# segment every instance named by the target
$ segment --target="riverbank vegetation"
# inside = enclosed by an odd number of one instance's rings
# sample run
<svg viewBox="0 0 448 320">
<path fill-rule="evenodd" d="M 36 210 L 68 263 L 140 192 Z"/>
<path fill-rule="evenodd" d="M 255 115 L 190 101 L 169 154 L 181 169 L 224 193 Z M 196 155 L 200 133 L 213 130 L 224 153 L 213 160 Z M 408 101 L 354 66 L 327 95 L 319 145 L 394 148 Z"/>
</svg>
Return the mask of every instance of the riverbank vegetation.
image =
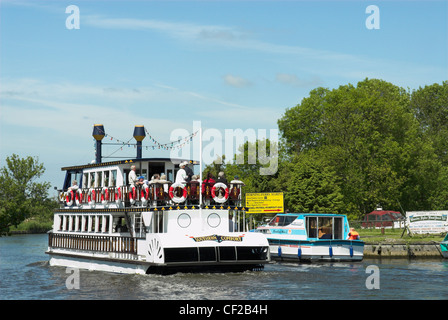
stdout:
<svg viewBox="0 0 448 320">
<path fill-rule="evenodd" d="M 444 240 L 445 234 L 410 234 L 403 229 L 396 228 L 394 229 L 373 229 L 355 229 L 359 232 L 361 240 L 362 240 L 368 244 L 376 244 L 380 243 L 391 244 L 413 244 L 432 243 L 434 242 L 439 243 Z"/>
<path fill-rule="evenodd" d="M 53 209 L 57 207 L 57 201 L 49 197 L 49 191 L 50 183 L 46 182 L 39 182 L 38 180 L 45 171 L 44 165 L 39 162 L 38 158 L 29 156 L 21 159 L 18 155 L 14 154 L 6 159 L 6 165 L 0 169 L 0 233 L 7 233 L 11 227 L 17 228 L 25 221 L 27 222 L 20 227 L 29 230 L 42 230 L 47 228 L 49 222 L 52 221 Z"/>
</svg>

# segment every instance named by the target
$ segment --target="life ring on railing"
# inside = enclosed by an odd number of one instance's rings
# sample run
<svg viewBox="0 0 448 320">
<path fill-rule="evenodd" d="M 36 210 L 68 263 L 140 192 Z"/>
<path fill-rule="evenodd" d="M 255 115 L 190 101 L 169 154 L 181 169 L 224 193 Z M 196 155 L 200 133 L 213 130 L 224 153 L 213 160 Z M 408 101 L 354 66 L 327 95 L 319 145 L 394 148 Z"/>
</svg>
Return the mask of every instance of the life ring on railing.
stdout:
<svg viewBox="0 0 448 320">
<path fill-rule="evenodd" d="M 149 192 L 150 192 L 148 187 L 146 186 L 147 187 L 142 187 L 141 193 L 141 197 L 142 205 L 145 206 L 146 206 L 149 196 Z"/>
<path fill-rule="evenodd" d="M 136 188 L 134 187 L 132 187 L 132 189 L 129 193 L 129 197 L 131 205 L 133 205 L 135 203 L 137 196 L 136 192 Z"/>
<path fill-rule="evenodd" d="M 117 189 L 115 193 L 115 200 L 116 204 L 119 204 L 121 201 L 122 196 L 121 189 L 120 187 L 115 188 Z"/>
<path fill-rule="evenodd" d="M 215 183 L 213 187 L 212 186 L 211 194 L 214 201 L 219 203 L 223 203 L 227 201 L 229 196 L 229 189 L 224 183 L 218 182 L 219 183 Z M 216 195 L 216 189 L 218 188 L 224 188 L 225 192 L 225 193 L 224 197 L 220 198 Z"/>
<path fill-rule="evenodd" d="M 92 206 L 95 205 L 95 201 L 96 193 L 94 189 L 92 188 L 90 189 L 89 189 L 87 197 L 88 204 Z"/>
<path fill-rule="evenodd" d="M 104 187 L 101 192 L 101 198 L 102 204 L 107 204 L 107 203 L 109 200 L 109 191 L 107 187 Z"/>
<path fill-rule="evenodd" d="M 82 191 L 79 189 L 78 189 L 75 196 L 75 201 L 77 206 L 79 206 L 82 201 Z"/>
<path fill-rule="evenodd" d="M 186 186 L 180 183 L 175 183 L 171 185 L 169 189 L 169 195 L 172 200 L 176 203 L 181 203 L 185 201 L 187 197 L 187 191 Z M 178 187 L 179 187 L 183 189 L 183 195 L 180 197 L 178 197 L 174 195 L 174 190 Z"/>
<path fill-rule="evenodd" d="M 66 202 L 67 206 L 72 206 L 73 204 L 74 198 L 74 194 L 73 190 L 69 190 L 67 191 Z"/>
</svg>

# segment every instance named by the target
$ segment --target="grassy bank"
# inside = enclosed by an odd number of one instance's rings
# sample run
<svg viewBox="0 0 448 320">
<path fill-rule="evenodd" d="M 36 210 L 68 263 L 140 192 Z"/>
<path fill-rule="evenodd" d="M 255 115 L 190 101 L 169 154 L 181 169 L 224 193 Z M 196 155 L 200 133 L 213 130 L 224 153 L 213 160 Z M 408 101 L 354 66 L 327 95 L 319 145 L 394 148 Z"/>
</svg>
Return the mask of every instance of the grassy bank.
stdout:
<svg viewBox="0 0 448 320">
<path fill-rule="evenodd" d="M 26 233 L 45 233 L 49 230 L 52 229 L 53 220 L 47 220 L 35 218 L 30 218 L 32 219 L 28 219 L 20 224 L 16 227 L 12 226 L 11 228 L 10 226 L 9 234 Z"/>
<path fill-rule="evenodd" d="M 403 229 L 384 229 L 384 234 L 382 234 L 381 229 L 357 229 L 360 235 L 361 239 L 365 241 L 368 244 L 388 243 L 401 244 L 409 244 L 441 242 L 445 236 L 445 233 L 441 234 L 413 234 L 409 235 L 405 232 L 403 235 Z"/>
</svg>

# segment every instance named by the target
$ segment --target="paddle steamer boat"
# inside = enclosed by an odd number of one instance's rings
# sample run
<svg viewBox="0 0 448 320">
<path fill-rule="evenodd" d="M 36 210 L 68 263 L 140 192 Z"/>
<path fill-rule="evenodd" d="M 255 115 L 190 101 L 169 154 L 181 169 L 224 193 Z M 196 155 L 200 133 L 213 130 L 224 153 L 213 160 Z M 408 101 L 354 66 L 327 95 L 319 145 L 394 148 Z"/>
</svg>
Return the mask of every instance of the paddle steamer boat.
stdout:
<svg viewBox="0 0 448 320">
<path fill-rule="evenodd" d="M 241 205 L 241 184 L 208 184 L 197 181 L 181 184 L 172 183 L 182 162 L 191 167 L 200 164 L 192 160 L 160 158 L 141 158 L 141 142 L 145 136 L 144 126 L 135 126 L 134 137 L 137 141 L 137 158 L 108 162 L 101 162 L 101 141 L 105 134 L 103 125 L 94 125 L 93 135 L 97 143 L 95 163 L 61 168 L 66 173 L 63 188 L 59 190 L 60 208 L 55 210 L 53 228 L 48 235 L 48 252 L 51 266 L 61 266 L 124 273 L 165 273 L 196 270 L 221 271 L 261 270 L 270 260 L 269 246 L 265 235 L 246 231 L 243 222 L 248 208 Z M 131 171 L 131 166 L 136 166 L 137 175 L 149 180 L 155 173 L 167 175 L 167 180 L 155 180 L 141 186 L 130 185 L 127 181 Z"/>
</svg>

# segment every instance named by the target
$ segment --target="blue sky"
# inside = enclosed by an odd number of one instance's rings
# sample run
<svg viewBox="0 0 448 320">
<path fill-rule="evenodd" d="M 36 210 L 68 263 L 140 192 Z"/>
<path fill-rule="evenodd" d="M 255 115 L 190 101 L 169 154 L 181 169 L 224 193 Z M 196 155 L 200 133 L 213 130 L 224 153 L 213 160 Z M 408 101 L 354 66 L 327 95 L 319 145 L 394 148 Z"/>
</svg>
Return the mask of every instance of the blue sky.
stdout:
<svg viewBox="0 0 448 320">
<path fill-rule="evenodd" d="M 192 132 L 193 121 L 201 121 L 203 128 L 228 129 L 274 129 L 285 110 L 296 105 L 315 87 L 333 88 L 367 78 L 379 78 L 410 90 L 447 80 L 448 63 L 448 1 L 438 1 L 206 1 L 21 1 L 7 0 L 0 3 L 0 166 L 4 165 L 5 157 L 15 153 L 21 156 L 38 156 L 47 169 L 44 179 L 60 187 L 64 175 L 59 169 L 64 166 L 87 163 L 94 159 L 92 125 L 101 122 L 108 134 L 123 141 L 131 139 L 134 126 L 143 124 L 158 141 L 167 143 L 173 129 L 182 128 Z M 80 29 L 67 30 L 65 22 L 69 15 L 65 11 L 68 5 L 76 5 L 80 11 Z M 365 12 L 369 4 L 379 7 L 380 29 L 367 29 L 365 23 L 370 14 Z M 169 156 L 169 151 L 144 151 L 143 157 Z M 118 154 L 125 156 L 135 156 L 131 148 Z M 111 153 L 117 147 L 106 146 L 103 154 Z M 144 139 L 143 146 L 153 146 L 148 139 Z"/>
</svg>

